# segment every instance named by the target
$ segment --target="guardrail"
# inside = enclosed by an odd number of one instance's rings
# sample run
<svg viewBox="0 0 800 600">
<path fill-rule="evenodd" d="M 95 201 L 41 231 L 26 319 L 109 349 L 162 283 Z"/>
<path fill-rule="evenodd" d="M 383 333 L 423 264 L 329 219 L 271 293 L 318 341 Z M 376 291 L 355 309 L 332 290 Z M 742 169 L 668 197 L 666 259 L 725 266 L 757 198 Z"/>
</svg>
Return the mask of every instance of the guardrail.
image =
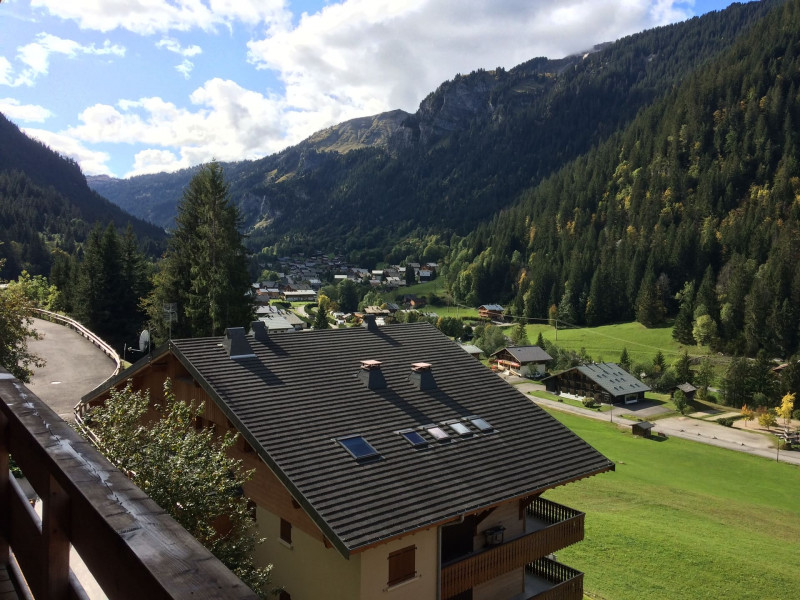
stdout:
<svg viewBox="0 0 800 600">
<path fill-rule="evenodd" d="M 16 378 L 0 367 L 0 565 L 6 566 L 19 587 L 25 591 L 24 583 L 13 575 L 18 567 L 35 599 L 60 600 L 85 598 L 85 593 L 70 569 L 70 547 L 74 548 L 104 593 L 115 600 L 164 600 L 208 598 L 254 600 L 258 597 L 182 527 Z M 42 502 L 42 519 L 32 510 L 27 498 L 8 471 L 10 454 Z"/>
</svg>

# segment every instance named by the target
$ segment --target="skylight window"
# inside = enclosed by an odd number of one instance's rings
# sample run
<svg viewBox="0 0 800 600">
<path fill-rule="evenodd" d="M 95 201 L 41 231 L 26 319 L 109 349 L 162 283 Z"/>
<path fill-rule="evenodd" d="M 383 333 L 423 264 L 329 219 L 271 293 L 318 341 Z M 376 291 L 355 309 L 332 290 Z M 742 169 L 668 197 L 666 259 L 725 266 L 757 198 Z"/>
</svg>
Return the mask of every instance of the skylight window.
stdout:
<svg viewBox="0 0 800 600">
<path fill-rule="evenodd" d="M 359 460 L 377 457 L 380 456 L 377 450 L 362 436 L 350 436 L 348 437 L 340 438 L 337 440 L 355 459 Z"/>
<path fill-rule="evenodd" d="M 427 445 L 427 441 L 422 436 L 419 432 L 412 430 L 399 432 L 412 446 L 417 447 L 423 446 Z"/>
<path fill-rule="evenodd" d="M 458 434 L 462 436 L 466 436 L 472 433 L 466 425 L 461 422 L 456 421 L 448 425 Z"/>
<path fill-rule="evenodd" d="M 450 438 L 449 434 L 442 429 L 442 427 L 434 426 L 427 429 L 428 433 L 432 436 L 439 441 L 445 441 Z"/>
<path fill-rule="evenodd" d="M 494 429 L 492 425 L 488 423 L 484 418 L 475 417 L 470 419 L 472 424 L 476 427 L 483 433 L 487 433 L 493 431 Z"/>
</svg>

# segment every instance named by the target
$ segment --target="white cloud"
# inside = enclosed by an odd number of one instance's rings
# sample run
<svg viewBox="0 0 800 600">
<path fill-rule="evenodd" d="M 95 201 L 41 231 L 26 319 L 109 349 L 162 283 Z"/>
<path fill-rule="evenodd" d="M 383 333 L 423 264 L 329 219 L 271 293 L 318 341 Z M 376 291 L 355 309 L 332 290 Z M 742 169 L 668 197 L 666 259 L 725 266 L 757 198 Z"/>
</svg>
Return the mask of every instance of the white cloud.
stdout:
<svg viewBox="0 0 800 600">
<path fill-rule="evenodd" d="M 39 105 L 23 105 L 18 100 L 11 98 L 0 98 L 0 112 L 10 119 L 20 121 L 41 123 L 53 115 L 51 111 Z"/>
<path fill-rule="evenodd" d="M 184 48 L 177 40 L 171 38 L 162 38 L 155 46 L 161 49 L 164 49 L 184 57 L 181 63 L 174 68 L 188 80 L 195 64 L 188 58 L 198 55 L 202 53 L 202 47 L 193 44 Z"/>
<path fill-rule="evenodd" d="M 246 89 L 229 80 L 212 79 L 193 92 L 190 97 L 194 110 L 179 107 L 158 97 L 119 101 L 116 106 L 100 104 L 88 108 L 79 115 L 81 125 L 68 129 L 64 134 L 88 143 L 109 142 L 146 145 L 151 147 L 137 155 L 136 163 L 129 175 L 149 172 L 153 164 L 162 163 L 161 170 L 173 170 L 208 161 L 213 158 L 226 161 L 257 158 L 276 151 L 283 147 L 282 105 L 280 101 Z M 170 151 L 171 158 L 163 150 L 176 149 L 180 158 Z"/>
<path fill-rule="evenodd" d="M 172 38 L 162 38 L 156 45 L 159 49 L 164 49 L 184 57 L 192 57 L 202 53 L 202 48 L 194 44 L 186 47 L 184 47 L 176 40 Z"/>
<path fill-rule="evenodd" d="M 81 44 L 73 40 L 66 39 L 46 33 L 41 33 L 36 36 L 36 41 L 17 48 L 17 61 L 23 65 L 15 76 L 12 67 L 6 58 L 0 61 L 0 83 L 16 87 L 22 85 L 32 86 L 37 78 L 48 73 L 52 55 L 60 55 L 70 58 L 75 58 L 80 55 L 93 55 L 98 56 L 111 55 L 120 57 L 125 55 L 125 48 L 106 40 L 100 48 L 94 44 Z"/>
<path fill-rule="evenodd" d="M 83 172 L 89 175 L 108 175 L 112 174 L 106 163 L 110 160 L 109 153 L 89 149 L 71 136 L 34 128 L 23 128 L 23 132 L 30 137 L 37 139 L 59 153 L 72 159 L 79 163 Z"/>
<path fill-rule="evenodd" d="M 272 32 L 263 39 L 248 43 L 250 60 L 256 67 L 274 70 L 286 86 L 286 102 L 295 112 L 287 117 L 297 140 L 317 128 L 346 119 L 396 108 L 414 111 L 422 98 L 448 78 L 480 68 L 511 67 L 536 56 L 556 58 L 588 49 L 595 43 L 614 40 L 631 33 L 690 16 L 670 0 L 504 0 L 476 0 L 465 4 L 463 0 L 350 0 L 328 6 L 315 15 L 304 15 L 295 28 Z"/>
<path fill-rule="evenodd" d="M 106 32 L 119 28 L 146 35 L 174 30 L 183 31 L 198 29 L 210 31 L 220 26 L 229 28 L 237 21 L 249 24 L 286 22 L 289 17 L 283 0 L 211 0 L 207 2 L 200 0 L 175 0 L 169 3 L 162 0 L 83 0 L 79 2 L 66 2 L 62 0 L 31 0 L 31 6 L 45 9 L 52 15 L 77 22 L 81 28 Z"/>
<path fill-rule="evenodd" d="M 397 108 L 414 111 L 424 96 L 457 73 L 468 73 L 479 68 L 511 67 L 537 56 L 559 57 L 586 50 L 598 42 L 610 41 L 647 28 L 688 17 L 687 2 L 672 0 L 473 0 L 349 0 L 327 6 L 314 15 L 304 14 L 294 27 L 281 0 L 84 0 L 76 4 L 58 0 L 32 0 L 32 4 L 64 18 L 76 20 L 82 27 L 107 31 L 119 27 L 142 34 L 163 33 L 156 46 L 184 58 L 175 68 L 188 79 L 194 66 L 190 59 L 202 52 L 198 45 L 185 46 L 165 33 L 196 28 L 212 31 L 218 26 L 230 27 L 236 22 L 260 25 L 264 37 L 248 43 L 249 61 L 258 68 L 272 70 L 283 84 L 281 95 L 247 89 L 234 81 L 218 78 L 209 80 L 190 95 L 185 107 L 155 96 L 92 106 L 80 113 L 80 124 L 62 132 L 84 143 L 118 143 L 142 146 L 129 175 L 157 170 L 173 170 L 213 159 L 226 160 L 257 158 L 296 143 L 320 129 L 345 120 Z M 0 83 L 11 77 L 0 56 Z M 227 50 L 222 39 L 214 51 Z"/>
</svg>

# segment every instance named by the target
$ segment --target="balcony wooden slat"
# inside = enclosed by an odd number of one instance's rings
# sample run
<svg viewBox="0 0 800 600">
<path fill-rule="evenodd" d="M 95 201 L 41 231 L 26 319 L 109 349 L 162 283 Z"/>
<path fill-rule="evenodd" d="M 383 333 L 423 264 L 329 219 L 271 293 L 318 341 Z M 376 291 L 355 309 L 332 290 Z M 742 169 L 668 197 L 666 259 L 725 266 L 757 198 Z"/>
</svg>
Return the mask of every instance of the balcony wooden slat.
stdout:
<svg viewBox="0 0 800 600">
<path fill-rule="evenodd" d="M 542 499 L 537 499 L 531 504 L 544 512 L 540 516 L 553 523 L 541 529 L 516 538 L 498 546 L 472 554 L 461 560 L 442 567 L 441 578 L 442 598 L 446 599 L 554 552 L 582 540 L 584 535 L 584 514 L 564 506 Z"/>
<path fill-rule="evenodd" d="M 11 498 L 9 480 L 0 476 L 0 516 L 0 553 L 8 543 L 29 582 L 35 577 L 52 597 L 77 598 L 81 594 L 63 581 L 70 576 L 63 568 L 64 538 L 73 545 L 105 593 L 116 600 L 152 600 L 184 598 L 256 598 L 255 594 L 238 579 L 162 509 L 133 484 L 30 391 L 0 368 L 0 465 L 6 465 L 9 451 L 43 501 L 47 522 L 58 526 L 48 532 L 43 549 L 36 526 L 19 501 Z M 0 556 L 0 563 L 8 563 L 7 553 Z M 13 523 L 7 516 L 14 510 Z M 50 481 L 56 494 L 50 494 Z"/>
</svg>

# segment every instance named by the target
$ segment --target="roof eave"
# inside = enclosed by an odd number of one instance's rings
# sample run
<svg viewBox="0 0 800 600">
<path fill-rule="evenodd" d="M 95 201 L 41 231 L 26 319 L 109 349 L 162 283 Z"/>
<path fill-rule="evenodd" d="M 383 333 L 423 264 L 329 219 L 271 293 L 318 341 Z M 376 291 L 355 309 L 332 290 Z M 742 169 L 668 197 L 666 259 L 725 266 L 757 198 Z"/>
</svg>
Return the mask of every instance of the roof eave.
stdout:
<svg viewBox="0 0 800 600">
<path fill-rule="evenodd" d="M 349 558 L 351 551 L 333 530 L 318 513 L 269 454 L 244 425 L 201 374 L 181 352 L 179 348 L 171 344 L 171 349 L 176 357 L 181 363 L 192 375 L 206 393 L 213 399 L 229 421 L 234 425 L 238 433 L 247 441 L 257 454 L 289 492 L 292 497 L 303 509 L 328 540 L 345 558 Z"/>
</svg>

